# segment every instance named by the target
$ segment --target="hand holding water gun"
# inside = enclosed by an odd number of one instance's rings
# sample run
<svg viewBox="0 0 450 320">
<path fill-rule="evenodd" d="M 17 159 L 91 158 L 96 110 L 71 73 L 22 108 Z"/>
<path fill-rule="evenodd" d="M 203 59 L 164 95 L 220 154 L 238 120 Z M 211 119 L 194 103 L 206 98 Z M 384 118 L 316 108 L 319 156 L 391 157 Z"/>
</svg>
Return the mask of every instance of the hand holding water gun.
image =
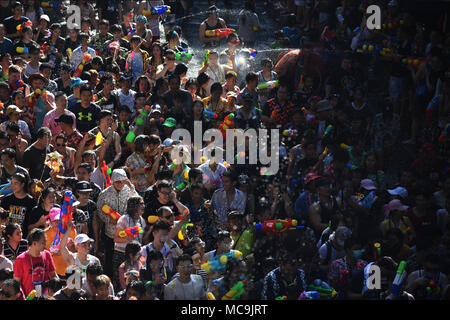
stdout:
<svg viewBox="0 0 450 320">
<path fill-rule="evenodd" d="M 209 60 L 210 50 L 208 50 L 210 49 L 206 50 L 204 60 L 203 58 L 202 66 L 204 69 L 205 65 L 208 65 L 209 64 Z"/>
<path fill-rule="evenodd" d="M 396 275 L 393 282 L 391 289 L 391 293 L 395 298 L 399 297 L 401 290 L 402 287 L 407 275 L 406 270 L 405 272 L 406 261 L 401 261 L 399 264 Z"/>
<path fill-rule="evenodd" d="M 235 300 L 239 299 L 241 295 L 245 292 L 245 288 L 244 290 L 247 281 L 245 279 L 237 282 L 222 298 L 222 300 Z"/>
<path fill-rule="evenodd" d="M 334 289 L 329 287 L 330 286 L 323 286 L 312 284 L 308 286 L 308 290 L 318 292 L 320 298 L 331 299 L 332 299 L 336 298 L 338 294 Z"/>
<path fill-rule="evenodd" d="M 139 226 L 135 226 L 133 227 L 129 227 L 119 232 L 119 236 L 123 238 L 128 236 L 132 237 L 136 237 L 144 232 L 142 228 Z"/>
<path fill-rule="evenodd" d="M 207 300 L 216 300 L 216 299 L 213 293 L 211 292 L 207 292 L 206 296 Z"/>
<path fill-rule="evenodd" d="M 333 128 L 333 126 L 332 125 L 328 125 L 323 134 L 323 137 L 327 136 L 331 131 Z"/>
<path fill-rule="evenodd" d="M 115 221 L 118 221 L 121 216 L 120 214 L 109 206 L 107 205 L 103 205 L 102 210 L 105 214 L 106 214 L 112 219 Z"/>
<path fill-rule="evenodd" d="M 297 226 L 298 223 L 297 220 L 288 218 L 290 219 L 286 219 L 282 220 L 280 219 L 264 221 L 263 223 L 254 223 L 255 229 L 258 233 L 274 234 L 278 234 L 286 231 L 298 229 L 302 229 L 305 227 L 303 226 Z"/>
<path fill-rule="evenodd" d="M 222 38 L 226 37 L 231 34 L 235 32 L 235 29 L 227 28 L 220 28 L 222 29 L 206 30 L 205 32 L 205 36 L 210 37 L 217 37 Z"/>
<path fill-rule="evenodd" d="M 83 59 L 73 74 L 73 77 L 80 77 L 83 71 L 84 67 L 91 59 L 91 55 L 89 54 L 85 54 Z"/>
<path fill-rule="evenodd" d="M 283 135 L 288 137 L 292 137 L 297 136 L 299 135 L 298 130 L 294 129 L 286 129 L 283 131 Z"/>
<path fill-rule="evenodd" d="M 260 83 L 256 86 L 258 89 L 258 90 L 271 89 L 277 87 L 279 83 L 278 80 L 271 80 L 273 81 L 269 81 Z"/>
</svg>

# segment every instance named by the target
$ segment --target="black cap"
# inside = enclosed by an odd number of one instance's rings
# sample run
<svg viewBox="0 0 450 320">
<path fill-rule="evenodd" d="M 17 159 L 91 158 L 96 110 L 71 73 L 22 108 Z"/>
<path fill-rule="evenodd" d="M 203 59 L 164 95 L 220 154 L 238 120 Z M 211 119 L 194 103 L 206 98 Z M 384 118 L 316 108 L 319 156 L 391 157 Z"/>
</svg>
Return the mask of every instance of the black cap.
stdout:
<svg viewBox="0 0 450 320">
<path fill-rule="evenodd" d="M 88 192 L 93 191 L 89 182 L 85 181 L 81 181 L 76 184 L 76 188 L 77 192 Z"/>
<path fill-rule="evenodd" d="M 55 122 L 60 122 L 68 124 L 73 126 L 74 121 L 72 116 L 71 116 L 67 114 L 64 114 L 59 117 L 60 118 L 55 119 Z"/>
</svg>

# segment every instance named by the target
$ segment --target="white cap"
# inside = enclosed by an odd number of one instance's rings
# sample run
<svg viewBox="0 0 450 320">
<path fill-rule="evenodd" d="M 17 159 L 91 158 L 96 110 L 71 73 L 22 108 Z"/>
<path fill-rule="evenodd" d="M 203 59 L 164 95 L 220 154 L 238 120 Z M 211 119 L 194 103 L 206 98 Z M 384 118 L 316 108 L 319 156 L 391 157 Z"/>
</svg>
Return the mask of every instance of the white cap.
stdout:
<svg viewBox="0 0 450 320">
<path fill-rule="evenodd" d="M 113 183 L 117 181 L 126 180 L 127 178 L 126 172 L 122 169 L 114 169 L 111 176 L 111 180 Z"/>
<path fill-rule="evenodd" d="M 389 189 L 387 190 L 389 194 L 393 195 L 397 195 L 405 199 L 408 197 L 408 192 L 405 188 L 401 187 L 397 187 L 394 189 Z"/>
<path fill-rule="evenodd" d="M 95 241 L 85 234 L 79 234 L 75 237 L 74 242 L 75 245 L 87 242 L 88 241 L 94 242 Z"/>
<path fill-rule="evenodd" d="M 43 19 L 47 21 L 48 22 L 50 22 L 50 19 L 48 15 L 44 14 L 40 16 L 40 20 Z"/>
</svg>

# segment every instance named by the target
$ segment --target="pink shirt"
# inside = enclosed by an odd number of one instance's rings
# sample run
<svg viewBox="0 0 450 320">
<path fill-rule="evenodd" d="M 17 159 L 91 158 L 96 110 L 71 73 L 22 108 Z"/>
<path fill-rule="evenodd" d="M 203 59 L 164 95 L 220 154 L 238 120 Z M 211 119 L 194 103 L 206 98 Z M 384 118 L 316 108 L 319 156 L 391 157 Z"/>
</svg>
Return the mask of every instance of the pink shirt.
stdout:
<svg viewBox="0 0 450 320">
<path fill-rule="evenodd" d="M 44 127 L 48 127 L 51 131 L 53 137 L 62 132 L 62 130 L 59 123 L 55 122 L 55 119 L 58 119 L 60 115 L 57 114 L 56 109 L 50 111 L 45 115 L 42 126 Z M 73 116 L 72 117 L 74 121 L 73 128 L 76 129 L 76 118 L 74 114 L 70 111 L 68 110 L 64 110 L 64 114 L 69 114 L 67 115 Z"/>
</svg>

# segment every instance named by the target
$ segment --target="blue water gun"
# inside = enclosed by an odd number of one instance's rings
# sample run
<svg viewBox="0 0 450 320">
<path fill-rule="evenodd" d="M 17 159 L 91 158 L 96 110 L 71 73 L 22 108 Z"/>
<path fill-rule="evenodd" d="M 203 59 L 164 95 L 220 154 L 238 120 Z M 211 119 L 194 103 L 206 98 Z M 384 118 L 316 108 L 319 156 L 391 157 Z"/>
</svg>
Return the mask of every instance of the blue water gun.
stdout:
<svg viewBox="0 0 450 320">
<path fill-rule="evenodd" d="M 9 182 L 9 183 L 1 185 L 0 186 L 0 194 L 1 196 L 5 196 L 13 193 L 12 187 L 11 186 L 11 182 Z"/>
<path fill-rule="evenodd" d="M 218 117 L 217 113 L 216 113 L 209 109 L 205 108 L 204 109 L 203 114 L 206 120 L 211 121 L 214 119 L 216 119 Z"/>
<path fill-rule="evenodd" d="M 207 262 L 203 263 L 200 267 L 205 270 L 207 273 L 224 271 L 227 263 L 230 258 L 238 258 L 242 257 L 242 253 L 239 251 L 235 250 L 235 251 L 217 256 Z"/>
<path fill-rule="evenodd" d="M 66 192 L 65 190 L 64 200 L 61 208 L 60 215 L 60 222 L 53 242 L 52 243 L 51 247 L 54 248 L 58 248 L 60 243 L 61 238 L 61 234 L 65 234 L 68 229 L 68 222 L 73 220 L 72 214 L 74 199 L 72 193 L 72 191 L 68 190 Z"/>
</svg>

